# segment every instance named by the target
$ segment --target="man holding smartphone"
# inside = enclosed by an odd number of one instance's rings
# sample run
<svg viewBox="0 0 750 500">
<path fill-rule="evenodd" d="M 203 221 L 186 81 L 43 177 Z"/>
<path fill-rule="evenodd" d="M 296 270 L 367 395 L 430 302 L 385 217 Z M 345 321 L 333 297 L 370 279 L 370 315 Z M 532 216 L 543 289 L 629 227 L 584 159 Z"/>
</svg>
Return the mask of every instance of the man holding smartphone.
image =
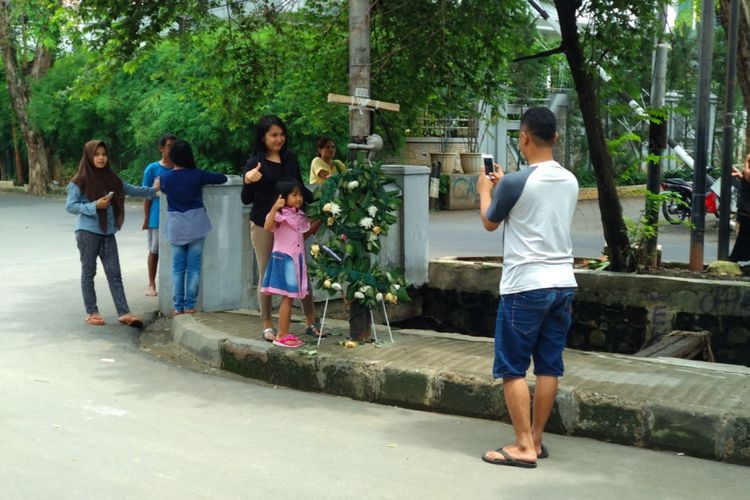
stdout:
<svg viewBox="0 0 750 500">
<path fill-rule="evenodd" d="M 542 435 L 556 398 L 559 377 L 563 375 L 562 355 L 571 321 L 571 307 L 575 286 L 570 229 L 578 198 L 578 185 L 576 177 L 553 159 L 553 147 L 558 137 L 554 113 L 545 108 L 530 108 L 521 117 L 519 136 L 520 151 L 529 164 L 528 169 L 504 175 L 497 165 L 494 173 L 480 175 L 477 186 L 480 197 L 481 219 L 486 230 L 494 231 L 504 222 L 504 255 L 495 338 L 495 355 L 493 377 L 502 378 L 505 400 L 515 433 L 515 443 L 484 453 L 481 458 L 488 463 L 535 469 L 538 458 L 546 458 L 548 453 L 542 442 Z M 532 414 L 529 388 L 525 376 L 533 357 L 536 380 Z"/>
</svg>

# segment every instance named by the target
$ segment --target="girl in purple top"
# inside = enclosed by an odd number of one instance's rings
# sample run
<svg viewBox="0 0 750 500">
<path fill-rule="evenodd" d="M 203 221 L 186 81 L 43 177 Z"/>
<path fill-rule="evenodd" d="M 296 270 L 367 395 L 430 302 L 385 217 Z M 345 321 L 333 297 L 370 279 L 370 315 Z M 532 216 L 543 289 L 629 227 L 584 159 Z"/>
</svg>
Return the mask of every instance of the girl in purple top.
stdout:
<svg viewBox="0 0 750 500">
<path fill-rule="evenodd" d="M 203 171 L 197 168 L 191 147 L 186 141 L 178 140 L 171 147 L 169 155 L 174 167 L 160 176 L 161 191 L 167 196 L 167 234 L 170 241 L 172 253 L 172 280 L 174 315 L 195 313 L 201 273 L 203 248 L 205 237 L 212 229 L 202 198 L 202 187 L 207 184 L 222 184 L 228 181 L 225 175 Z"/>
<path fill-rule="evenodd" d="M 276 187 L 278 197 L 265 218 L 264 230 L 274 233 L 272 254 L 266 267 L 262 282 L 261 292 L 267 295 L 278 295 L 283 298 L 279 310 L 279 325 L 278 332 L 272 340 L 274 345 L 292 348 L 303 346 L 304 342 L 289 333 L 293 298 L 304 298 L 309 294 L 306 268 L 304 239 L 320 226 L 319 220 L 312 225 L 301 208 L 304 202 L 302 185 L 297 179 L 286 177 L 277 182 Z"/>
</svg>

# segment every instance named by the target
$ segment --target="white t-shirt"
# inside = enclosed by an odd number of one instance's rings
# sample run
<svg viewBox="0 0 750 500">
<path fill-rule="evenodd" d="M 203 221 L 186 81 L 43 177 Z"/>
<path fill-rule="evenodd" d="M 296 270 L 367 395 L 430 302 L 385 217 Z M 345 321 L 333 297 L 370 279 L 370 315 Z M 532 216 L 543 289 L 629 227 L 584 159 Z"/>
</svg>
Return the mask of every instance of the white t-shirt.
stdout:
<svg viewBox="0 0 750 500">
<path fill-rule="evenodd" d="M 501 295 L 546 288 L 577 287 L 573 270 L 573 257 L 570 230 L 578 195 L 578 182 L 573 174 L 554 161 L 546 161 L 531 166 L 525 170 L 505 175 L 495 189 L 486 215 L 489 220 L 497 223 L 504 222 L 504 257 L 500 291 Z"/>
</svg>

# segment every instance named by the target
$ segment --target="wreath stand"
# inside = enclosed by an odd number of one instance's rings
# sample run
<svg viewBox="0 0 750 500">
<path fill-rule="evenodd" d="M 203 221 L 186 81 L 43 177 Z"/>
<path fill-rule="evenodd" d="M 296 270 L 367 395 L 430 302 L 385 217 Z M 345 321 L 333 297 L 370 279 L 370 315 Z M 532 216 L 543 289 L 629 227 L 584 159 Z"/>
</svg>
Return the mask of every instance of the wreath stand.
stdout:
<svg viewBox="0 0 750 500">
<path fill-rule="evenodd" d="M 329 297 L 326 297 L 322 319 L 321 320 L 320 334 L 318 337 L 317 344 L 318 348 L 324 335 L 324 330 L 325 322 L 329 300 Z M 385 301 L 381 299 L 381 303 L 383 307 L 384 316 L 385 318 L 391 343 L 395 343 L 393 338 L 385 303 Z M 372 331 L 376 344 L 378 340 L 376 329 L 376 322 L 375 324 L 372 308 L 369 309 L 370 314 Z"/>
</svg>

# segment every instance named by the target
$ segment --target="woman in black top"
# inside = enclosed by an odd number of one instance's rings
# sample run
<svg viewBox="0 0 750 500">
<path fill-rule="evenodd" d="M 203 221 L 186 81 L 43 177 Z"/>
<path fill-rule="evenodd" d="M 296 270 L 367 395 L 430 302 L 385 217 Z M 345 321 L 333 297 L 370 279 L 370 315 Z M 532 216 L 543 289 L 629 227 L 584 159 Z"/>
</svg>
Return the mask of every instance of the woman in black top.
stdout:
<svg viewBox="0 0 750 500">
<path fill-rule="evenodd" d="M 261 118 L 256 127 L 255 151 L 243 168 L 243 187 L 241 195 L 244 204 L 253 204 L 250 214 L 250 235 L 259 269 L 259 276 L 263 276 L 273 248 L 273 233 L 264 230 L 265 219 L 277 198 L 275 189 L 277 181 L 285 177 L 295 178 L 303 185 L 298 161 L 293 153 L 289 151 L 286 139 L 286 127 L 281 119 L 274 115 L 268 115 Z M 274 341 L 277 331 L 273 327 L 271 314 L 272 310 L 271 296 L 263 294 L 258 286 L 259 307 L 264 328 L 263 335 L 266 340 Z M 302 301 L 306 322 L 306 333 L 315 336 L 319 335 L 319 328 L 315 322 L 315 313 L 311 286 L 311 291 Z M 312 202 L 312 194 L 306 187 L 303 192 L 305 203 Z"/>
<path fill-rule="evenodd" d="M 742 171 L 733 170 L 732 175 L 740 178 L 741 180 L 737 210 L 737 237 L 734 246 L 728 260 L 735 262 L 750 260 L 750 154 L 746 156 Z"/>
</svg>

